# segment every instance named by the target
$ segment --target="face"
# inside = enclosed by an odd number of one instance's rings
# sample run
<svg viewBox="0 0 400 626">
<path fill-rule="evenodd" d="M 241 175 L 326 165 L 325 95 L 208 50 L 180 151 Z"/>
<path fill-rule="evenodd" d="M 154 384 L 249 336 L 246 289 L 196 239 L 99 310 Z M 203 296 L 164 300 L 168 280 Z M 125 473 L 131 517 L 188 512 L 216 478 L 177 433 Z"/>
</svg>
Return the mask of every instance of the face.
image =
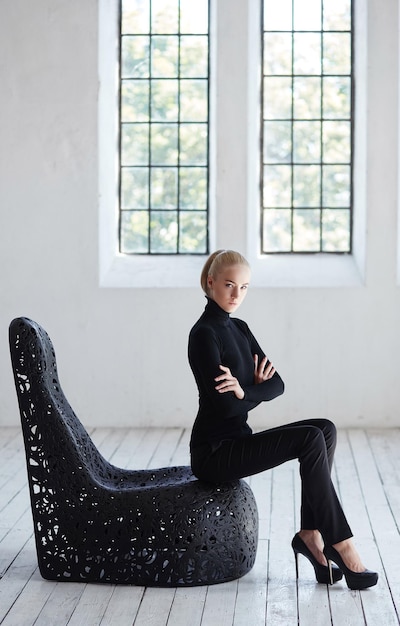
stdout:
<svg viewBox="0 0 400 626">
<path fill-rule="evenodd" d="M 231 313 L 238 309 L 246 295 L 250 279 L 250 271 L 248 267 L 243 265 L 234 265 L 224 268 L 216 277 L 208 276 L 207 281 L 211 298 L 227 313 Z"/>
</svg>

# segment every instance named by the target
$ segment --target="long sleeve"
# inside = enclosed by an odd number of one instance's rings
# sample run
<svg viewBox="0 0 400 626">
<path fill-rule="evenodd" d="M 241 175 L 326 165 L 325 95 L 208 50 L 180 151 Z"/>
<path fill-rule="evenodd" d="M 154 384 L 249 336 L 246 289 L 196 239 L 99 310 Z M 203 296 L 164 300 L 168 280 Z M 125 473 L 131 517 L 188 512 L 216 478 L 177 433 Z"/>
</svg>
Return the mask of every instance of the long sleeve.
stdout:
<svg viewBox="0 0 400 626">
<path fill-rule="evenodd" d="M 221 393 L 215 390 L 216 383 L 215 378 L 221 374 L 220 365 L 230 366 L 224 359 L 224 349 L 217 334 L 208 328 L 201 328 L 192 339 L 189 346 L 189 359 L 198 387 L 203 391 L 214 408 L 222 418 L 229 418 L 240 413 L 246 413 L 252 410 L 261 402 L 272 400 L 283 393 L 284 389 L 283 382 L 277 371 L 271 379 L 256 385 L 252 379 L 251 384 L 246 384 L 240 377 L 240 373 L 232 369 L 232 374 L 237 377 L 246 396 L 240 401 L 233 392 Z M 265 355 L 252 335 L 253 340 L 252 345 L 252 354 L 258 354 L 260 361 Z M 253 378 L 253 368 L 250 374 Z"/>
<path fill-rule="evenodd" d="M 246 388 L 249 397 L 240 400 L 231 392 L 223 393 L 219 393 L 215 388 L 217 384 L 215 378 L 223 373 L 219 366 L 227 364 L 222 359 L 220 342 L 217 335 L 207 328 L 201 328 L 192 339 L 189 346 L 189 360 L 197 383 L 200 391 L 200 400 L 204 402 L 204 395 L 221 418 L 229 418 L 242 413 L 246 413 L 259 404 L 264 398 L 255 398 L 256 394 L 251 397 L 251 387 Z"/>
<path fill-rule="evenodd" d="M 276 371 L 272 378 L 261 383 L 249 385 L 248 386 L 242 385 L 242 387 L 245 393 L 245 400 L 256 402 L 258 404 L 263 401 L 269 401 L 284 393 L 284 383 L 277 371 Z M 248 336 L 252 355 L 258 354 L 258 362 L 260 363 L 265 356 L 264 352 L 261 348 L 245 322 L 238 320 L 241 325 Z"/>
<path fill-rule="evenodd" d="M 204 312 L 189 334 L 188 353 L 189 362 L 196 381 L 199 393 L 199 408 L 192 432 L 191 446 L 195 447 L 206 442 L 216 445 L 220 440 L 240 437 L 251 433 L 251 428 L 247 425 L 248 412 L 264 401 L 271 400 L 284 392 L 284 383 L 277 372 L 270 380 L 254 385 L 254 354 L 258 354 L 260 361 L 265 355 L 244 321 L 233 319 L 214 302 L 210 300 Z M 244 398 L 239 400 L 232 391 L 221 393 L 214 388 L 219 384 L 214 379 L 223 373 L 219 365 L 227 367 L 238 380 L 245 393 Z"/>
</svg>

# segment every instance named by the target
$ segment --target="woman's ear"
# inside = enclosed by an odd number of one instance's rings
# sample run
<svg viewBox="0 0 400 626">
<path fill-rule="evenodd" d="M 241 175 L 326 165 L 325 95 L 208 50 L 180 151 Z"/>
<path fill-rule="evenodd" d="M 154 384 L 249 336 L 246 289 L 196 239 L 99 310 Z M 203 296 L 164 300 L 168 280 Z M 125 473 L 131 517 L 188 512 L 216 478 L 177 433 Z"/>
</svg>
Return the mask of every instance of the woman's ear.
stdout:
<svg viewBox="0 0 400 626">
<path fill-rule="evenodd" d="M 213 283 L 213 277 L 210 275 L 208 275 L 207 280 L 207 284 L 208 288 L 210 288 L 211 290 Z"/>
</svg>

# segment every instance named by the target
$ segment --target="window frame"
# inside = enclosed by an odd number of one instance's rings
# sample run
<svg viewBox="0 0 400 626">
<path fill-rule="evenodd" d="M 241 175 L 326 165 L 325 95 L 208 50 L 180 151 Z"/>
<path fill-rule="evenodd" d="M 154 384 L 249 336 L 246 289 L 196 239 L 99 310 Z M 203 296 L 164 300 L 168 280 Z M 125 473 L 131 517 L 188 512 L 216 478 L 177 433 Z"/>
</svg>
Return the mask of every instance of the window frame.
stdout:
<svg viewBox="0 0 400 626">
<path fill-rule="evenodd" d="M 354 89 L 353 50 L 353 18 L 354 0 L 350 0 L 350 30 L 338 29 L 332 32 L 338 33 L 342 32 L 350 35 L 350 45 L 349 74 L 325 73 L 323 66 L 323 53 L 321 48 L 320 69 L 320 74 L 312 72 L 311 78 L 319 81 L 321 86 L 320 103 L 320 116 L 308 117 L 297 117 L 294 112 L 295 103 L 294 92 L 294 81 L 298 79 L 302 80 L 305 76 L 295 71 L 293 53 L 292 49 L 291 72 L 287 71 L 279 74 L 279 78 L 291 80 L 291 116 L 285 115 L 279 120 L 267 116 L 264 107 L 265 81 L 276 76 L 267 73 L 264 65 L 265 59 L 265 51 L 264 47 L 266 34 L 277 33 L 291 36 L 293 47 L 296 34 L 308 33 L 312 32 L 321 37 L 321 46 L 324 46 L 324 37 L 332 31 L 325 30 L 323 20 L 324 0 L 321 0 L 321 20 L 320 29 L 304 30 L 298 30 L 292 25 L 293 30 L 268 30 L 265 26 L 265 8 L 266 0 L 262 0 L 260 4 L 261 14 L 261 35 L 262 39 L 261 50 L 261 110 L 262 116 L 260 129 L 261 135 L 261 147 L 260 151 L 261 169 L 261 196 L 260 209 L 261 213 L 260 246 L 261 254 L 315 254 L 321 252 L 325 254 L 352 254 L 353 172 Z M 289 124 L 291 129 L 291 147 L 290 160 L 277 160 L 272 166 L 283 166 L 289 171 L 292 182 L 298 167 L 318 169 L 320 178 L 319 185 L 319 204 L 315 203 L 308 206 L 297 205 L 294 199 L 294 192 L 292 188 L 290 200 L 283 206 L 268 205 L 265 198 L 264 180 L 266 172 L 270 166 L 270 161 L 264 162 L 264 151 L 267 144 L 265 137 L 265 123 L 273 123 L 277 121 Z M 294 158 L 295 149 L 293 145 L 295 128 L 297 122 L 315 123 L 321 125 L 320 133 L 323 133 L 324 124 L 328 122 L 347 122 L 349 126 L 349 160 L 338 163 L 325 162 L 323 154 L 322 135 L 319 139 L 321 154 L 306 164 Z M 349 115 L 340 119 L 335 117 L 325 116 L 322 103 L 324 79 L 332 77 L 348 79 L 350 84 L 349 101 Z M 348 205 L 337 207 L 323 204 L 324 186 L 323 170 L 329 170 L 333 166 L 340 166 L 349 170 L 349 182 L 348 191 L 349 201 Z M 290 240 L 290 249 L 282 249 L 268 250 L 265 244 L 263 222 L 269 212 L 277 210 L 286 214 L 290 213 L 290 231 L 285 231 Z M 324 213 L 330 210 L 334 212 L 338 209 L 348 213 L 348 246 L 344 249 L 324 249 Z M 319 244 L 313 243 L 309 250 L 305 249 L 296 249 L 295 238 L 296 238 L 295 217 L 297 212 L 319 212 Z M 296 0 L 292 0 L 292 18 L 294 21 L 295 5 Z"/>
<path fill-rule="evenodd" d="M 119 10 L 118 40 L 119 46 L 119 172 L 120 179 L 119 190 L 119 251 L 126 255 L 163 256 L 180 255 L 209 255 L 209 82 L 210 51 L 209 40 L 209 8 L 210 0 L 206 0 L 207 5 L 208 25 L 208 32 L 191 33 L 180 30 L 180 22 L 176 32 L 154 33 L 150 24 L 148 33 L 140 33 L 136 36 L 149 40 L 150 55 L 148 75 L 126 75 L 123 71 L 124 38 L 130 39 L 135 33 L 126 32 L 123 21 L 123 0 L 118 0 Z M 176 83 L 177 93 L 192 81 L 205 84 L 206 104 L 206 116 L 198 120 L 194 118 L 185 119 L 181 100 L 177 98 L 177 119 L 164 119 L 152 114 L 150 99 L 147 105 L 147 116 L 134 119 L 123 119 L 123 94 L 125 85 L 143 82 L 148 84 L 149 94 L 154 83 Z M 207 38 L 207 71 L 199 76 L 188 75 L 181 71 L 180 60 L 177 64 L 176 74 L 164 75 L 153 74 L 151 58 L 152 42 L 160 38 L 173 38 L 177 45 L 177 55 L 183 40 L 193 37 Z M 175 163 L 161 164 L 151 157 L 154 144 L 149 135 L 159 125 L 175 126 L 176 130 L 176 141 L 177 159 Z M 197 125 L 206 127 L 207 134 L 204 161 L 185 163 L 184 152 L 180 152 L 181 128 Z M 147 126 L 148 158 L 146 162 L 135 161 L 129 164 L 124 160 L 123 151 L 124 128 L 129 127 L 141 128 L 141 124 Z M 139 170 L 147 172 L 147 206 L 123 206 L 123 187 L 124 172 L 134 172 Z M 124 218 L 133 214 L 146 215 L 148 223 L 146 241 L 148 250 L 134 249 L 130 250 L 124 249 Z M 167 206 L 154 204 L 152 200 L 152 176 L 156 171 L 165 173 L 169 171 L 176 175 L 176 204 Z M 153 229 L 151 225 L 151 214 L 168 217 L 175 217 L 170 224 L 176 223 L 177 228 L 175 245 L 169 250 L 159 250 L 153 244 Z M 203 170 L 203 178 L 205 185 L 203 200 L 195 206 L 187 205 L 183 202 L 179 190 L 184 172 Z M 182 221 L 185 217 L 204 217 L 204 226 L 198 231 L 204 237 L 199 250 L 184 249 L 183 241 L 185 233 Z M 151 16 L 151 0 L 149 0 Z"/>
</svg>

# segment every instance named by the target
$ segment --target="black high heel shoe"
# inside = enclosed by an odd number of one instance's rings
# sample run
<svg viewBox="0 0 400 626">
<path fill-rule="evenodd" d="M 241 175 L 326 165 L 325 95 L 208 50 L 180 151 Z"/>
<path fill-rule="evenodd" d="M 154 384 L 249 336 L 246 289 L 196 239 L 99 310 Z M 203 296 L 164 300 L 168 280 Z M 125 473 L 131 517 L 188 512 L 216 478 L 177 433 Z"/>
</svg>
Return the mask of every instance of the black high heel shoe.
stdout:
<svg viewBox="0 0 400 626">
<path fill-rule="evenodd" d="M 291 544 L 295 555 L 296 571 L 296 579 L 298 579 L 298 554 L 301 554 L 309 560 L 314 569 L 317 582 L 324 584 L 332 584 L 340 580 L 343 575 L 342 571 L 336 567 L 332 567 L 331 572 L 328 566 L 323 565 L 319 563 L 301 538 L 298 533 L 294 537 Z"/>
<path fill-rule="evenodd" d="M 356 590 L 366 589 L 367 588 L 376 585 L 378 578 L 378 573 L 366 569 L 364 572 L 355 572 L 351 570 L 346 566 L 337 550 L 331 546 L 325 546 L 324 551 L 325 556 L 328 560 L 329 572 L 331 572 L 332 562 L 333 561 L 338 565 L 343 572 L 349 589 Z"/>
</svg>

